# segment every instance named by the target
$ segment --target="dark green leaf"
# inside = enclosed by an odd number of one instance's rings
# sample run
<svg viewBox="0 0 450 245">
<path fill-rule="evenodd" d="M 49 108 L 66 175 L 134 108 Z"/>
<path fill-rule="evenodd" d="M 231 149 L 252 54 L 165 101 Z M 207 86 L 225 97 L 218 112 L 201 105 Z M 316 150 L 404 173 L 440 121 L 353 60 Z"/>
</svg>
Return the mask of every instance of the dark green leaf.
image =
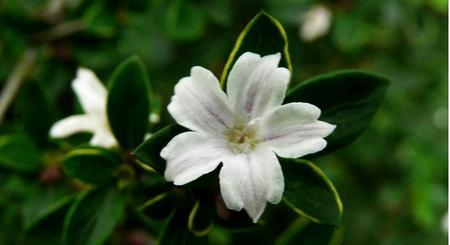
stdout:
<svg viewBox="0 0 450 245">
<path fill-rule="evenodd" d="M 284 232 L 281 235 L 277 240 L 275 244 L 278 245 L 295 245 L 299 244 L 306 245 L 337 245 L 341 243 L 342 231 L 335 226 L 326 224 L 322 224 L 312 223 L 302 218 L 300 218 L 296 221 Z"/>
<path fill-rule="evenodd" d="M 209 233 L 212 228 L 214 223 L 215 211 L 213 208 L 212 203 L 208 203 L 203 201 L 197 201 L 189 214 L 188 225 L 189 230 L 198 236 L 203 236 Z"/>
<path fill-rule="evenodd" d="M 345 70 L 318 76 L 301 83 L 290 91 L 285 99 L 286 103 L 293 102 L 305 102 L 310 103 L 320 108 L 322 112 L 319 119 L 337 126 L 334 132 L 326 138 L 328 144 L 326 149 L 321 154 L 331 151 L 349 144 L 362 134 L 367 127 L 379 106 L 385 94 L 388 84 L 388 80 L 381 76 L 365 72 L 353 70 Z"/>
<path fill-rule="evenodd" d="M 221 76 L 221 84 L 225 86 L 225 81 L 232 66 L 241 54 L 248 52 L 253 52 L 262 55 L 274 54 L 278 52 L 282 54 L 282 58 L 279 66 L 286 67 L 292 72 L 292 67 L 288 47 L 288 40 L 284 29 L 280 23 L 276 19 L 264 12 L 261 12 L 251 20 L 240 34 L 230 55 Z"/>
<path fill-rule="evenodd" d="M 168 219 L 162 232 L 158 240 L 160 245 L 181 245 L 200 244 L 198 245 L 204 244 L 208 244 L 207 241 L 208 241 L 206 237 L 198 237 L 189 231 L 187 226 L 188 220 L 187 213 L 180 210 L 175 210 Z"/>
<path fill-rule="evenodd" d="M 149 108 L 149 81 L 145 66 L 137 56 L 133 56 L 119 65 L 114 72 L 110 81 L 108 89 L 108 95 L 107 108 L 108 118 L 112 131 L 122 147 L 125 149 L 132 149 L 142 142 L 148 126 Z"/>
<path fill-rule="evenodd" d="M 74 150 L 68 153 L 63 162 L 64 169 L 67 174 L 72 177 L 80 180 L 87 183 L 95 184 L 99 185 L 104 184 L 112 180 L 120 164 L 120 161 L 109 153 L 109 152 L 101 148 L 83 148 Z"/>
<path fill-rule="evenodd" d="M 320 169 L 309 161 L 290 159 L 283 159 L 281 160 L 283 172 L 285 176 L 285 182 L 284 201 L 299 214 L 315 222 L 333 224 L 339 224 L 343 210 L 342 204 L 339 196 L 335 188 L 331 182 Z"/>
<path fill-rule="evenodd" d="M 186 129 L 176 124 L 171 124 L 158 131 L 133 151 L 133 155 L 137 158 L 137 160 L 149 166 L 160 173 L 163 173 L 165 169 L 166 163 L 164 159 L 159 156 L 161 151 L 173 137 L 187 130 Z"/>
<path fill-rule="evenodd" d="M 16 171 L 21 172 L 32 172 L 38 170 L 41 166 L 41 162 L 40 155 L 33 142 L 27 137 L 23 135 L 14 135 L 6 135 L 0 136 L 0 166 Z"/>
<path fill-rule="evenodd" d="M 159 219 L 168 217 L 175 207 L 174 203 L 175 199 L 173 192 L 166 192 L 158 195 L 154 197 L 146 202 L 140 207 L 137 209 L 140 211 L 151 218 Z"/>
<path fill-rule="evenodd" d="M 104 243 L 111 234 L 115 227 L 121 220 L 124 214 L 124 211 L 126 199 L 124 195 L 116 190 L 112 189 L 107 190 L 103 189 L 97 189 L 82 193 L 71 207 L 64 221 L 63 240 L 63 244 L 68 245 L 99 245 Z"/>
<path fill-rule="evenodd" d="M 49 188 L 51 189 L 42 190 L 38 193 L 32 198 L 26 202 L 23 208 L 23 216 L 24 228 L 27 230 L 31 228 L 62 208 L 69 204 L 73 199 L 73 195 L 69 195 L 63 190 L 59 188 Z"/>
</svg>

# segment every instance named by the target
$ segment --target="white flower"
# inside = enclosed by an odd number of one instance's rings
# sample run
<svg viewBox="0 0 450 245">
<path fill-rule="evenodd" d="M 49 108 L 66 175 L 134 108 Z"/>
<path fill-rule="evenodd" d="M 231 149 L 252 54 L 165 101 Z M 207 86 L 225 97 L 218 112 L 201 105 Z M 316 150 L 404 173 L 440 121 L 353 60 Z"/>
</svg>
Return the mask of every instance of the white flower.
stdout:
<svg viewBox="0 0 450 245">
<path fill-rule="evenodd" d="M 244 208 L 256 224 L 265 208 L 266 201 L 275 204 L 281 201 L 284 188 L 284 180 L 281 168 L 275 153 L 281 157 L 296 158 L 322 150 L 326 145 L 324 138 L 334 130 L 335 126 L 318 120 L 320 109 L 313 105 L 305 103 L 291 103 L 282 105 L 290 76 L 290 72 L 285 68 L 279 68 L 280 53 L 261 57 L 257 54 L 247 52 L 238 58 L 228 77 L 227 95 L 221 90 L 218 80 L 210 71 L 198 66 L 192 68 L 190 76 L 181 79 L 175 87 L 175 93 L 167 109 L 177 123 L 192 130 L 178 135 L 172 139 L 160 154 L 167 162 L 165 177 L 168 181 L 173 181 L 175 185 L 183 185 L 196 179 L 202 175 L 213 171 L 222 161 L 223 165 L 220 172 L 220 183 L 221 193 L 227 208 L 238 211 Z"/>
<path fill-rule="evenodd" d="M 79 68 L 76 77 L 72 83 L 72 87 L 77 96 L 80 103 L 85 113 L 82 115 L 76 115 L 70 116 L 55 123 L 50 130 L 50 136 L 53 138 L 63 138 L 79 132 L 90 132 L 94 134 L 90 142 L 91 145 L 109 148 L 117 146 L 118 144 L 110 129 L 107 117 L 106 109 L 107 91 L 105 87 L 91 70 L 84 68 Z"/>
<path fill-rule="evenodd" d="M 302 18 L 302 22 L 299 33 L 302 39 L 307 42 L 311 42 L 325 35 L 328 31 L 331 24 L 332 14 L 329 9 L 324 6 L 319 4 L 310 9 Z"/>
</svg>

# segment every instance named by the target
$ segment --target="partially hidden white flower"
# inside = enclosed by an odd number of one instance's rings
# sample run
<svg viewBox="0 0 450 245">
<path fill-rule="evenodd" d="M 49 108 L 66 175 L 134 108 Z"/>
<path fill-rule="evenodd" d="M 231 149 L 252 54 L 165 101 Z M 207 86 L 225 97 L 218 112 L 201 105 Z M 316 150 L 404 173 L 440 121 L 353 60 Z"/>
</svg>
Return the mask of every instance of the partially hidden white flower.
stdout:
<svg viewBox="0 0 450 245">
<path fill-rule="evenodd" d="M 72 88 L 77 96 L 78 99 L 85 114 L 69 116 L 55 123 L 50 130 L 50 136 L 53 138 L 63 138 L 79 132 L 89 132 L 94 134 L 90 141 L 90 145 L 111 148 L 117 146 L 118 144 L 110 129 L 107 117 L 106 107 L 107 95 L 107 91 L 105 87 L 91 70 L 84 68 L 78 68 L 76 77 L 72 82 Z"/>
<path fill-rule="evenodd" d="M 326 142 L 323 138 L 333 132 L 335 126 L 318 120 L 321 110 L 315 106 L 307 103 L 296 103 L 282 104 L 290 77 L 290 72 L 285 68 L 278 67 L 280 57 L 279 53 L 262 57 L 257 54 L 248 52 L 240 56 L 229 73 L 227 85 L 227 94 L 222 91 L 217 78 L 208 70 L 197 66 L 192 68 L 190 76 L 181 79 L 175 87 L 175 93 L 167 109 L 178 124 L 192 130 L 178 135 L 172 139 L 160 154 L 166 161 L 165 178 L 177 185 L 186 184 L 215 169 L 222 161 L 223 165 L 219 174 L 221 194 L 226 205 L 229 209 L 240 211 L 243 207 L 256 224 L 264 210 L 267 202 L 275 204 L 281 201 L 284 188 L 284 177 L 276 155 L 288 158 L 296 158 L 325 149 Z"/>
<path fill-rule="evenodd" d="M 332 17 L 332 13 L 328 8 L 323 5 L 319 4 L 310 9 L 301 19 L 302 22 L 300 27 L 299 34 L 302 39 L 307 42 L 311 42 L 327 34 L 331 24 Z"/>
</svg>

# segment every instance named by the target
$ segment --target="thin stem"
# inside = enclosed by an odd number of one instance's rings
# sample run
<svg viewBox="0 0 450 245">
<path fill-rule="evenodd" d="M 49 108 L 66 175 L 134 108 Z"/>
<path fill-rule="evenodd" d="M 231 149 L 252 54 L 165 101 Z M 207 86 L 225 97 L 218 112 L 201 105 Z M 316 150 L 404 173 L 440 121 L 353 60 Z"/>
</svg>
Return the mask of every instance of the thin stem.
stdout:
<svg viewBox="0 0 450 245">
<path fill-rule="evenodd" d="M 37 56 L 37 50 L 33 47 L 29 47 L 24 53 L 19 61 L 16 65 L 13 71 L 8 78 L 2 91 L 0 95 L 0 124 L 2 123 L 4 116 L 6 112 L 19 90 L 23 82 L 26 78 L 35 64 Z"/>
<path fill-rule="evenodd" d="M 55 26 L 51 29 L 47 31 L 38 34 L 33 38 L 40 43 L 45 43 L 53 41 L 76 33 L 84 30 L 85 28 L 83 22 L 80 20 L 73 20 L 75 21 L 71 21 L 65 22 Z"/>
</svg>

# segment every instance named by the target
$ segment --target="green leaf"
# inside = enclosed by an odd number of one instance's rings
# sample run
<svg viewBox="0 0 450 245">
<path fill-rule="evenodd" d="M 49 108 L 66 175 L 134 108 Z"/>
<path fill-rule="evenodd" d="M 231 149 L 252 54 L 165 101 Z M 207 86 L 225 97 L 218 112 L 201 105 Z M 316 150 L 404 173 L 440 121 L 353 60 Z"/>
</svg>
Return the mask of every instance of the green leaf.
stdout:
<svg viewBox="0 0 450 245">
<path fill-rule="evenodd" d="M 67 195 L 66 191 L 65 191 L 60 188 L 51 188 L 42 190 L 24 204 L 23 211 L 23 218 L 24 226 L 25 230 L 29 230 L 39 223 L 40 223 L 48 217 L 69 204 L 73 199 L 73 195 Z"/>
<path fill-rule="evenodd" d="M 118 159 L 113 156 L 107 151 L 101 148 L 94 148 L 86 148 L 76 149 L 68 153 L 63 160 L 63 164 L 65 172 L 70 176 L 77 179 L 87 183 L 98 185 L 104 184 L 112 181 L 117 170 L 121 163 Z"/>
<path fill-rule="evenodd" d="M 320 108 L 322 112 L 319 119 L 337 126 L 334 132 L 326 138 L 328 143 L 326 149 L 318 154 L 323 154 L 344 146 L 355 140 L 358 136 L 362 134 L 369 124 L 380 104 L 385 94 L 388 84 L 388 80 L 381 76 L 361 71 L 353 70 L 344 70 L 318 76 L 301 83 L 297 86 L 288 92 L 285 103 L 294 102 L 305 102 L 310 103 Z"/>
<path fill-rule="evenodd" d="M 204 236 L 209 233 L 213 227 L 215 214 L 215 210 L 213 208 L 213 204 L 198 200 L 195 204 L 191 211 L 189 215 L 188 222 L 188 227 L 191 232 L 198 236 Z"/>
<path fill-rule="evenodd" d="M 158 219 L 165 218 L 169 216 L 173 210 L 175 206 L 175 198 L 173 193 L 171 192 L 166 192 L 158 195 L 149 200 L 139 207 L 138 210 L 151 218 Z"/>
<path fill-rule="evenodd" d="M 175 0 L 170 2 L 166 17 L 166 28 L 168 36 L 175 40 L 185 41 L 194 40 L 200 37 L 203 33 L 206 26 L 206 19 L 203 10 L 198 6 L 194 2 L 185 0 Z"/>
<path fill-rule="evenodd" d="M 322 224 L 312 223 L 302 218 L 298 218 L 286 231 L 284 231 L 276 241 L 275 245 L 295 245 L 299 244 L 306 245 L 318 245 L 316 244 L 325 245 L 337 245 L 341 243 L 342 235 L 342 231 L 335 226 L 326 224 Z"/>
<path fill-rule="evenodd" d="M 280 23 L 276 19 L 264 12 L 261 12 L 251 20 L 240 34 L 230 55 L 221 76 L 221 84 L 225 85 L 226 81 L 225 81 L 232 66 L 238 58 L 241 55 L 246 52 L 253 52 L 262 55 L 274 54 L 278 52 L 281 53 L 282 57 L 280 64 L 281 67 L 287 67 L 292 73 L 292 68 L 291 61 L 288 49 L 288 40 L 284 29 Z"/>
<path fill-rule="evenodd" d="M 134 150 L 132 154 L 137 158 L 137 160 L 149 166 L 160 173 L 163 173 L 165 169 L 166 163 L 164 159 L 160 157 L 160 152 L 168 143 L 172 138 L 181 133 L 186 131 L 186 129 L 176 124 L 172 124 L 165 127 L 154 134 L 148 139 Z"/>
<path fill-rule="evenodd" d="M 68 245 L 99 245 L 104 243 L 111 234 L 117 224 L 121 221 L 124 214 L 124 211 L 126 199 L 124 195 L 116 190 L 112 189 L 96 189 L 91 191 L 83 192 L 79 196 L 68 212 L 64 221 L 63 240 L 63 244 Z"/>
<path fill-rule="evenodd" d="M 23 135 L 15 135 L 12 134 L 0 136 L 0 166 L 11 170 L 26 173 L 35 171 L 41 168 L 41 160 L 40 155 L 36 147 L 32 141 L 27 137 Z"/>
<path fill-rule="evenodd" d="M 343 210 L 342 204 L 339 196 L 335 188 L 332 183 L 320 169 L 309 161 L 292 159 L 283 159 L 281 160 L 283 172 L 285 176 L 285 182 L 284 201 L 296 212 L 314 222 L 332 224 L 337 225 L 340 221 Z"/>
<path fill-rule="evenodd" d="M 108 90 L 107 111 L 109 123 L 114 134 L 121 146 L 125 149 L 132 149 L 142 142 L 148 126 L 149 108 L 149 81 L 145 66 L 137 56 L 133 56 L 120 64 L 116 69 L 113 74 L 109 84 Z"/>
</svg>

